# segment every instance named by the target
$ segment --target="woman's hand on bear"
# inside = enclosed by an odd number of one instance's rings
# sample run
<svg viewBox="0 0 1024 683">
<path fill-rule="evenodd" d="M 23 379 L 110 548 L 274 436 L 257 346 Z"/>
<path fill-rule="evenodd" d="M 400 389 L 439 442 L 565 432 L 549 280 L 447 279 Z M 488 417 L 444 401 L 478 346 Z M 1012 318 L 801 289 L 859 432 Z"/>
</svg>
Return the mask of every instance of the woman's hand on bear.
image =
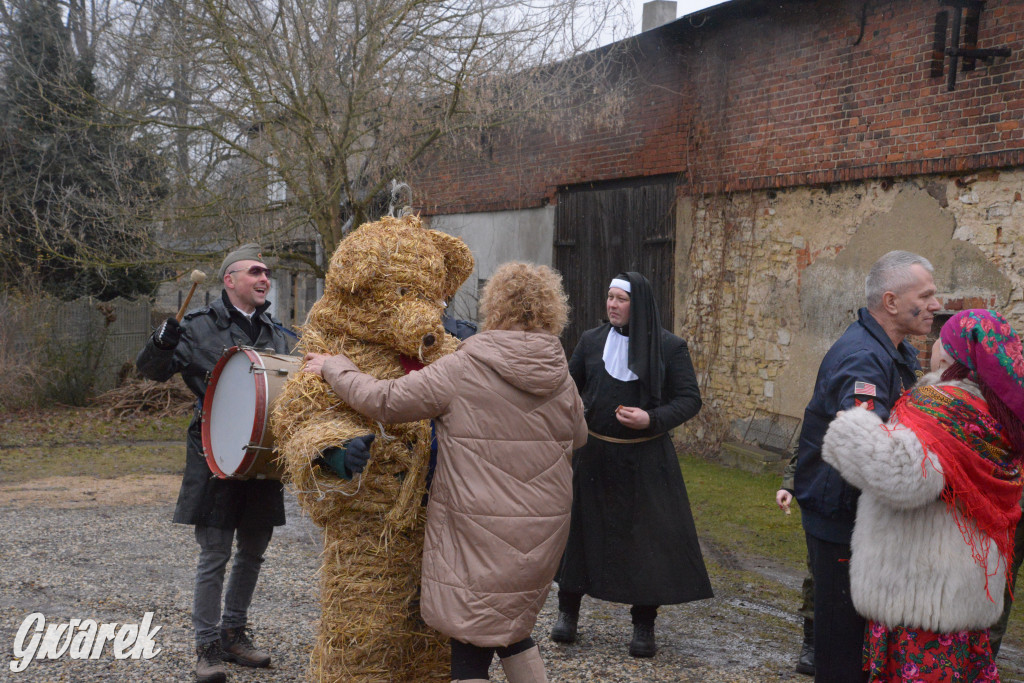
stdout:
<svg viewBox="0 0 1024 683">
<path fill-rule="evenodd" d="M 323 378 L 323 366 L 326 361 L 332 357 L 331 355 L 319 353 L 308 353 L 304 356 L 302 370 L 316 375 Z"/>
</svg>

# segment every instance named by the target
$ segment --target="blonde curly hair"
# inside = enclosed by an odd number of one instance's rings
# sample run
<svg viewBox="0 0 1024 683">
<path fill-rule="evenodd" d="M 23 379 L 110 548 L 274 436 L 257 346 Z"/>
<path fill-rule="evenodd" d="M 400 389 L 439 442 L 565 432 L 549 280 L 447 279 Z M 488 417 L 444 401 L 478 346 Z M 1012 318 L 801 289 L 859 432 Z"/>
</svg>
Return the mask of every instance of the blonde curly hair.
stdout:
<svg viewBox="0 0 1024 683">
<path fill-rule="evenodd" d="M 518 329 L 530 331 L 543 331 L 559 336 L 567 323 L 569 315 L 568 297 L 563 290 L 561 274 L 546 266 L 520 262 L 510 262 L 500 265 L 485 286 L 480 303 L 485 329 L 499 330 Z"/>
</svg>

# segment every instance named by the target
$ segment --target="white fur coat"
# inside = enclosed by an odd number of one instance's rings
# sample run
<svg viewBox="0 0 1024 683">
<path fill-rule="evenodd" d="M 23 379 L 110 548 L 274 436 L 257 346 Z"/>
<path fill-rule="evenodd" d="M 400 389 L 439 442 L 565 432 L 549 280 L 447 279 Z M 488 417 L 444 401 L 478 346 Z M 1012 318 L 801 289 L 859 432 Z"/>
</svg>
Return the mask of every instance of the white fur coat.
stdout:
<svg viewBox="0 0 1024 683">
<path fill-rule="evenodd" d="M 839 414 L 832 422 L 823 440 L 822 458 L 838 470 L 847 481 L 862 490 L 852 540 L 850 568 L 852 599 L 860 615 L 892 627 L 899 625 L 945 633 L 986 628 L 999 619 L 1003 605 L 1005 564 L 992 538 L 984 537 L 988 547 L 989 579 L 986 593 L 986 572 L 976 563 L 959 527 L 940 496 L 945 484 L 937 456 L 925 460 L 924 448 L 911 430 L 891 420 L 887 431 L 877 416 L 862 406 Z M 958 386 L 980 396 L 977 386 L 969 381 L 941 383 Z M 928 375 L 918 384 L 939 384 L 938 375 Z"/>
</svg>

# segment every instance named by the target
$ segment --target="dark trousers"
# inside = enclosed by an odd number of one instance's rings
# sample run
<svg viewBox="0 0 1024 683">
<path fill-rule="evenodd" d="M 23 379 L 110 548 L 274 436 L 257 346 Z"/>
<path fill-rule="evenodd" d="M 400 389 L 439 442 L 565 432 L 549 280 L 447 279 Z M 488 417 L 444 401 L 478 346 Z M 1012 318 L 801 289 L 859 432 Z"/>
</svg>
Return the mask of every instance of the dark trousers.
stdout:
<svg viewBox="0 0 1024 683">
<path fill-rule="evenodd" d="M 558 603 L 560 611 L 578 615 L 583 594 L 560 590 L 558 591 Z M 659 605 L 633 605 L 631 608 L 631 620 L 633 624 L 654 623 L 657 615 Z"/>
<path fill-rule="evenodd" d="M 814 611 L 815 681 L 822 683 L 861 683 L 867 680 L 867 675 L 862 666 L 862 656 L 866 621 L 855 611 L 851 597 L 849 571 L 850 545 L 831 543 L 805 533 L 814 582 Z"/>
<path fill-rule="evenodd" d="M 453 680 L 489 679 L 489 668 L 495 654 L 503 659 L 523 652 L 535 646 L 534 640 L 529 637 L 506 647 L 480 647 L 454 639 L 450 639 L 451 653 L 451 676 Z"/>
<path fill-rule="evenodd" d="M 203 645 L 220 639 L 220 628 L 241 628 L 247 624 L 247 612 L 253 596 L 266 550 L 273 533 L 273 526 L 257 530 L 225 529 L 196 525 L 195 538 L 200 547 L 200 551 L 195 580 L 193 612 L 193 625 L 197 645 Z M 238 541 L 226 592 L 223 588 L 227 562 L 231 558 L 233 541 Z M 223 595 L 223 613 L 221 608 Z"/>
</svg>

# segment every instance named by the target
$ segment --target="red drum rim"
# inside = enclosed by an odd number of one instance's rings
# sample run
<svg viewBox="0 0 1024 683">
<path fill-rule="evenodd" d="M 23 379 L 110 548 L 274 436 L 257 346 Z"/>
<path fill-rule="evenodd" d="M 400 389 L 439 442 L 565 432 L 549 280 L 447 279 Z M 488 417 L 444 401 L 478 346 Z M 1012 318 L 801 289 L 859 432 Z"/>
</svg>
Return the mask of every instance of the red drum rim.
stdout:
<svg viewBox="0 0 1024 683">
<path fill-rule="evenodd" d="M 217 384 L 223 369 L 232 356 L 239 352 L 244 354 L 254 366 L 264 368 L 260 356 L 254 350 L 237 346 L 233 346 L 226 350 L 215 366 L 204 395 L 202 425 L 201 423 L 202 444 L 206 461 L 212 473 L 220 479 L 235 479 L 249 471 L 257 456 L 253 449 L 247 448 L 236 472 L 229 474 L 224 472 L 218 465 L 213 451 L 210 419 L 212 415 L 213 398 Z M 266 427 L 267 415 L 267 389 L 264 374 L 253 372 L 252 375 L 256 394 L 255 413 L 249 444 L 260 444 Z"/>
</svg>

